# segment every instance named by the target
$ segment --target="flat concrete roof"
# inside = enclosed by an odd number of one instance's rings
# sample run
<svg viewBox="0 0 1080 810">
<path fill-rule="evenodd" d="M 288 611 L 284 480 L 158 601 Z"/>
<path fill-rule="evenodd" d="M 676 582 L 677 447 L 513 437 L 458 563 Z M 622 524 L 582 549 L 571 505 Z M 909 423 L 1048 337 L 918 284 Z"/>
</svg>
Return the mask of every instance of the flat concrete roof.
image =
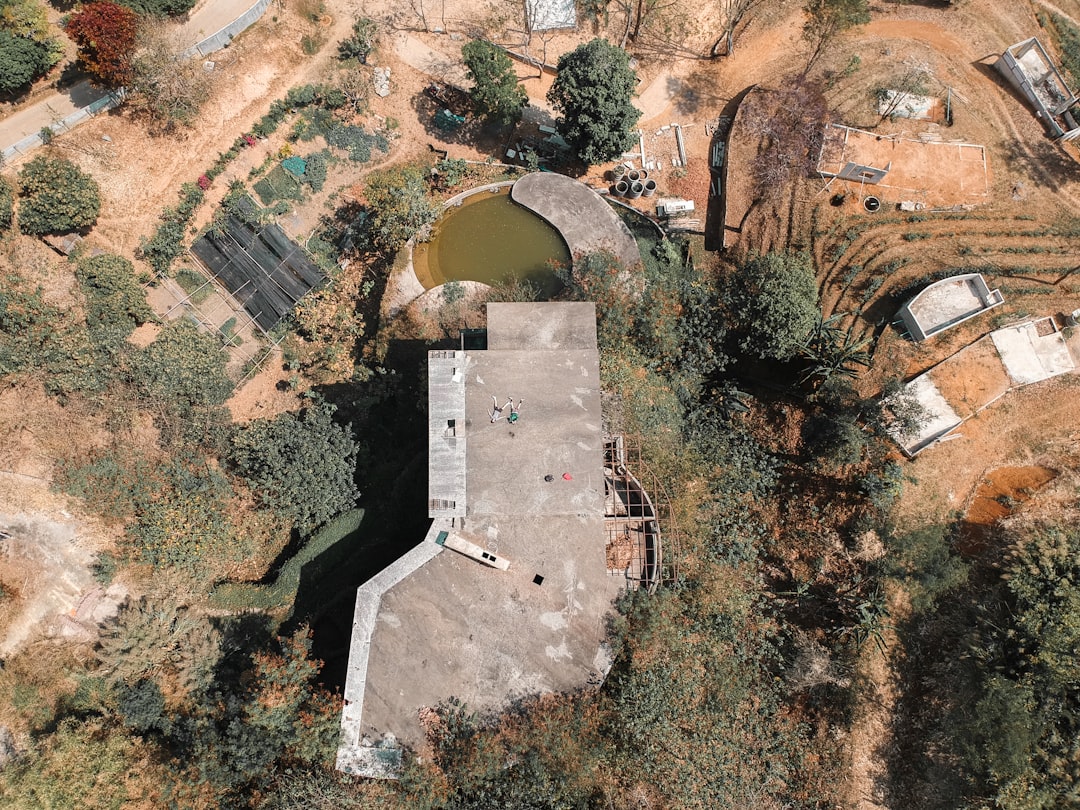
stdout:
<svg viewBox="0 0 1080 810">
<path fill-rule="evenodd" d="M 429 373 L 444 376 L 443 360 L 461 372 L 465 406 L 453 442 L 464 445 L 465 514 L 438 516 L 402 576 L 377 577 L 359 588 L 338 760 L 338 769 L 370 776 L 386 776 L 372 765 L 372 747 L 386 738 L 421 750 L 425 744 L 419 713 L 454 696 L 479 712 L 504 710 L 516 699 L 543 692 L 566 691 L 601 682 L 611 664 L 606 644 L 606 621 L 626 579 L 608 574 L 605 548 L 603 446 L 598 355 L 595 338 L 595 309 L 590 303 L 488 304 L 488 350 L 437 353 Z M 504 572 L 434 542 L 440 530 L 448 532 L 510 562 Z M 521 403 L 518 422 L 491 421 L 492 396 L 502 405 L 508 396 Z M 429 424 L 442 431 L 439 407 L 458 408 L 455 396 L 431 398 Z M 432 453 L 433 476 L 444 455 Z"/>
<path fill-rule="evenodd" d="M 489 305 L 487 313 L 488 350 L 511 349 L 552 350 L 561 349 L 579 349 L 595 351 L 597 344 L 595 305 L 577 306 L 553 305 L 542 303 L 501 303 L 496 306 Z"/>
<path fill-rule="evenodd" d="M 567 244 L 572 257 L 603 250 L 612 252 L 626 268 L 631 268 L 641 261 L 636 241 L 626 225 L 605 200 L 589 187 L 566 176 L 547 172 L 538 172 L 527 175 L 516 182 L 511 190 L 511 198 L 543 218 L 558 230 Z"/>
</svg>

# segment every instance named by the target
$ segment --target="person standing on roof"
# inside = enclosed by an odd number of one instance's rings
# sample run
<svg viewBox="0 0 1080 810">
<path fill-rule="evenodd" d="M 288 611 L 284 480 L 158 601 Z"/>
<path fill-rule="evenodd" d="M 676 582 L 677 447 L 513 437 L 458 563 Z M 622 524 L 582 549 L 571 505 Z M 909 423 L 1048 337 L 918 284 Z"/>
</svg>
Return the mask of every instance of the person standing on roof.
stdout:
<svg viewBox="0 0 1080 810">
<path fill-rule="evenodd" d="M 507 403 L 502 406 L 499 406 L 496 396 L 492 395 L 493 404 L 490 423 L 496 423 L 502 416 L 503 410 L 509 407 L 513 410 L 512 398 L 508 397 Z"/>
</svg>

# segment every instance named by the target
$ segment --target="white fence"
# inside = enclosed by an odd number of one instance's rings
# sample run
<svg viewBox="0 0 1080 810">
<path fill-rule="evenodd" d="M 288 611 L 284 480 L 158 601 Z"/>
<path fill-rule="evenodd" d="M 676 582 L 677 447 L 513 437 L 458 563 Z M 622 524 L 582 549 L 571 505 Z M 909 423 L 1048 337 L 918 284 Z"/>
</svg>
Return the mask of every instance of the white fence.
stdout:
<svg viewBox="0 0 1080 810">
<path fill-rule="evenodd" d="M 221 29 L 185 51 L 184 56 L 190 58 L 197 55 L 204 57 L 229 45 L 233 38 L 256 22 L 263 15 L 270 4 L 272 0 L 257 0 L 259 1 L 231 23 Z"/>
<path fill-rule="evenodd" d="M 121 88 L 108 94 L 86 106 L 75 111 L 64 118 L 53 122 L 43 129 L 49 129 L 53 135 L 61 134 L 70 130 L 79 124 L 99 114 L 107 111 L 121 104 L 126 95 L 125 90 Z M 2 152 L 2 161 L 6 162 L 44 145 L 44 141 L 40 132 L 25 137 L 11 146 L 4 148 Z"/>
</svg>

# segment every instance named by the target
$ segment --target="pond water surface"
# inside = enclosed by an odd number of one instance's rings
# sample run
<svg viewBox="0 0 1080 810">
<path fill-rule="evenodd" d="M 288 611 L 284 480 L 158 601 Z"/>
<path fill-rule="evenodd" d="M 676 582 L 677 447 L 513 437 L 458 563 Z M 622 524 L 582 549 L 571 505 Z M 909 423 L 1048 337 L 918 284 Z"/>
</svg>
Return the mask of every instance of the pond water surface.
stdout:
<svg viewBox="0 0 1080 810">
<path fill-rule="evenodd" d="M 417 278 L 427 290 L 449 281 L 475 281 L 493 285 L 514 280 L 528 281 L 539 287 L 544 297 L 549 297 L 561 289 L 562 283 L 553 272 L 553 264 L 569 266 L 570 258 L 568 248 L 556 229 L 540 217 L 513 202 L 507 187 L 494 192 L 482 192 L 466 198 L 460 206 L 450 208 L 435 222 L 430 242 L 415 244 L 413 262 Z"/>
</svg>

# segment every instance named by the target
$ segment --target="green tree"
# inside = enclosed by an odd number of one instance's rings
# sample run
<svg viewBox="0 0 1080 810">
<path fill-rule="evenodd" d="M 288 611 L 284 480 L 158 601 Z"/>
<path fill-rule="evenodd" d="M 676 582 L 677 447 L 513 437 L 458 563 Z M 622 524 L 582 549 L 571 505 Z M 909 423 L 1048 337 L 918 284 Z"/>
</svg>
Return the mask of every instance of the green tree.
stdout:
<svg viewBox="0 0 1080 810">
<path fill-rule="evenodd" d="M 976 628 L 962 644 L 962 658 L 972 670 L 961 674 L 961 684 L 971 684 L 969 699 L 961 702 L 947 728 L 971 769 L 985 787 L 992 806 L 1014 810 L 1039 810 L 1075 806 L 1080 774 L 1080 674 L 1075 663 L 1080 642 L 1080 532 L 1071 521 L 1069 525 L 1032 524 L 1013 535 L 999 585 L 981 594 Z"/>
<path fill-rule="evenodd" d="M 0 177 L 0 232 L 8 230 L 12 224 L 14 205 L 14 188 L 6 178 Z"/>
<path fill-rule="evenodd" d="M 76 270 L 76 277 L 86 297 L 86 320 L 92 337 L 99 343 L 115 346 L 128 337 L 135 327 L 154 319 L 155 315 L 147 303 L 145 293 L 136 280 L 132 263 L 123 257 L 109 254 L 103 254 L 80 260 Z"/>
<path fill-rule="evenodd" d="M 434 220 L 437 210 L 427 194 L 427 184 L 423 174 L 416 166 L 399 166 L 371 173 L 367 180 L 365 193 L 368 203 L 369 219 L 367 225 L 371 243 L 374 248 L 388 254 L 395 252 L 421 228 Z"/>
<path fill-rule="evenodd" d="M 20 199 L 17 211 L 17 222 L 22 232 L 35 235 L 67 233 L 92 226 L 98 217 L 101 202 L 98 185 L 94 179 L 68 160 L 39 155 L 25 165 L 19 174 Z"/>
<path fill-rule="evenodd" d="M 809 45 L 811 49 L 806 68 L 807 72 L 837 35 L 853 27 L 870 22 L 869 5 L 868 0 L 808 0 L 804 8 L 807 17 L 803 29 L 803 38 Z"/>
<path fill-rule="evenodd" d="M 599 163 L 619 156 L 634 143 L 633 130 L 642 113 L 630 103 L 637 81 L 625 52 L 602 39 L 595 39 L 560 57 L 557 76 L 548 96 L 549 101 L 561 115 L 557 123 L 559 131 L 581 160 L 587 164 Z"/>
<path fill-rule="evenodd" d="M 0 29 L 9 33 L 13 36 L 30 40 L 44 47 L 46 56 L 45 60 L 48 66 L 56 65 L 63 56 L 63 44 L 53 34 L 54 29 L 48 19 L 46 8 L 39 0 L 0 0 Z"/>
<path fill-rule="evenodd" d="M 757 357 L 787 361 L 798 355 L 818 321 L 818 291 L 809 255 L 805 253 L 793 254 L 770 253 L 750 258 L 732 277 L 726 301 L 728 311 L 742 336 L 739 345 L 743 351 Z"/>
<path fill-rule="evenodd" d="M 333 408 L 326 404 L 304 409 L 299 415 L 285 413 L 271 420 L 256 420 L 236 431 L 231 444 L 230 459 L 235 468 L 257 495 L 262 504 L 289 520 L 305 534 L 354 506 L 359 495 L 354 484 L 358 447 L 347 426 L 340 426 L 332 421 Z"/>
<path fill-rule="evenodd" d="M 500 48 L 484 40 L 469 41 L 462 49 L 463 58 L 474 86 L 471 92 L 471 97 L 482 117 L 487 121 L 500 126 L 508 126 L 516 122 L 521 116 L 521 111 L 528 101 L 526 92 L 520 85 L 510 57 Z"/>
<path fill-rule="evenodd" d="M 11 95 L 25 90 L 34 79 L 46 71 L 50 65 L 48 48 L 26 37 L 16 36 L 5 30 L 0 30 L 0 94 Z"/>
<path fill-rule="evenodd" d="M 226 356 L 215 338 L 201 331 L 189 321 L 180 319 L 171 322 L 164 327 L 153 343 L 135 354 L 132 359 L 132 373 L 135 383 L 146 395 L 175 413 L 185 415 L 196 409 L 222 405 L 231 392 L 233 385 L 226 373 Z"/>
</svg>

